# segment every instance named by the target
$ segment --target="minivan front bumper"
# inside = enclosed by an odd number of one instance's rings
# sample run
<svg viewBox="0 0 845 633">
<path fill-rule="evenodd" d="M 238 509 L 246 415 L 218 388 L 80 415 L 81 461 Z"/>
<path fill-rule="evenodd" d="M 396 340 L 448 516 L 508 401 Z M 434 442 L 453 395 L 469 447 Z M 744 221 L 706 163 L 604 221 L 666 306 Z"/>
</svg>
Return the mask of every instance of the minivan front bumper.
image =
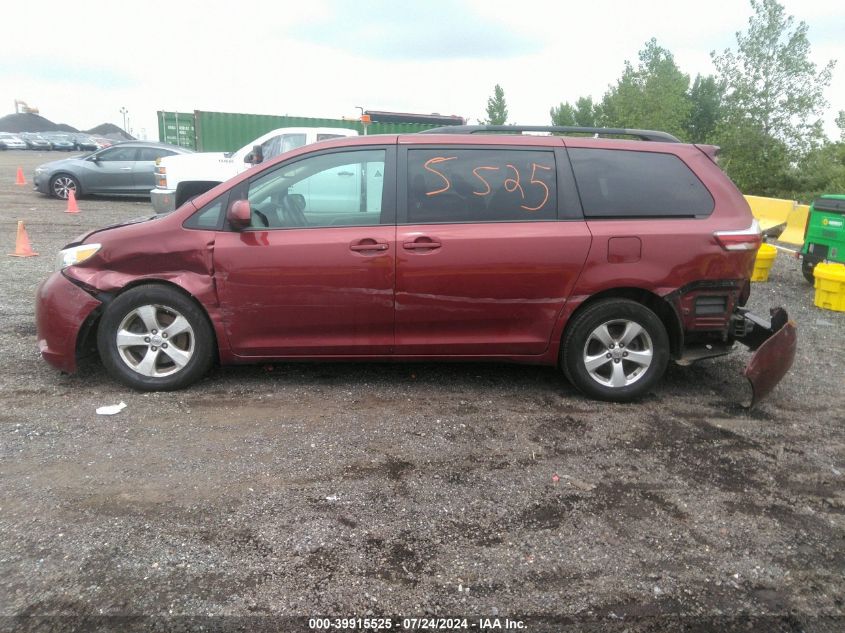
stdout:
<svg viewBox="0 0 845 633">
<path fill-rule="evenodd" d="M 779 307 L 771 310 L 771 320 L 749 313 L 745 308 L 737 308 L 735 315 L 735 324 L 736 340 L 750 348 L 754 353 L 743 371 L 743 376 L 748 379 L 752 389 L 752 396 L 749 408 L 752 408 L 769 394 L 791 368 L 795 357 L 797 346 L 796 324 L 788 318 L 786 311 Z"/>
<path fill-rule="evenodd" d="M 37 341 L 39 350 L 43 358 L 53 366 L 67 373 L 75 373 L 77 361 L 76 355 L 78 339 L 83 326 L 92 313 L 101 306 L 101 302 L 70 281 L 62 273 L 57 271 L 40 284 L 37 291 L 36 308 Z"/>
</svg>

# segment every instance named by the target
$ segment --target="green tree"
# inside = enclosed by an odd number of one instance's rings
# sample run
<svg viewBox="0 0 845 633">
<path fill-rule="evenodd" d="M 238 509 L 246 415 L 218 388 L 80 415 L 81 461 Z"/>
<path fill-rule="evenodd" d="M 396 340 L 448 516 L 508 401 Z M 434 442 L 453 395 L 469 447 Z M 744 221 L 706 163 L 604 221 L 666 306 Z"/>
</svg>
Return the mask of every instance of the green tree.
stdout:
<svg viewBox="0 0 845 633">
<path fill-rule="evenodd" d="M 497 83 L 494 88 L 494 95 L 488 99 L 486 111 L 487 115 L 486 124 L 497 125 L 504 125 L 507 120 L 508 113 L 503 89 Z"/>
<path fill-rule="evenodd" d="M 557 106 L 553 106 L 550 110 L 550 114 L 552 125 L 563 126 L 572 126 L 576 125 L 575 120 L 575 109 L 568 101 Z"/>
<path fill-rule="evenodd" d="M 597 107 L 593 102 L 592 97 L 580 97 L 576 102 L 575 107 L 575 119 L 576 125 L 583 127 L 596 127 L 598 124 L 598 112 Z"/>
<path fill-rule="evenodd" d="M 807 203 L 819 195 L 826 193 L 845 193 L 845 141 L 827 142 L 820 147 L 813 150 L 800 161 L 797 172 L 796 183 L 792 191 L 790 191 L 788 197 Z"/>
<path fill-rule="evenodd" d="M 627 60 L 622 77 L 605 94 L 598 108 L 601 124 L 611 127 L 642 128 L 666 131 L 685 139 L 692 106 L 687 93 L 689 88 L 689 76 L 680 71 L 670 51 L 659 46 L 653 37 L 639 53 L 639 63 L 636 68 Z"/>
<path fill-rule="evenodd" d="M 695 143 L 704 143 L 709 142 L 713 139 L 717 126 L 723 115 L 722 103 L 724 91 L 724 87 L 718 82 L 714 76 L 705 76 L 697 75 L 689 92 L 690 108 L 689 117 L 686 127 L 688 141 Z"/>
<path fill-rule="evenodd" d="M 550 113 L 552 125 L 590 127 L 597 127 L 597 110 L 592 97 L 587 97 L 580 97 L 576 102 L 574 106 L 567 103 L 561 103 L 559 106 L 551 108 Z"/>
<path fill-rule="evenodd" d="M 845 193 L 845 111 L 839 111 L 836 121 L 840 134 L 839 140 L 835 142 L 826 142 L 819 148 L 813 150 L 800 161 L 798 168 L 798 185 L 789 197 L 805 202 L 809 202 L 820 194 L 829 193 Z"/>
<path fill-rule="evenodd" d="M 785 192 L 795 188 L 794 173 L 790 166 L 788 146 L 767 133 L 762 127 L 750 120 L 740 120 L 730 125 L 721 124 L 716 133 L 716 142 L 722 149 L 719 163 L 743 193 L 781 198 Z"/>
<path fill-rule="evenodd" d="M 795 24 L 794 17 L 785 15 L 783 6 L 776 0 L 750 0 L 753 12 L 747 32 L 736 32 L 737 50 L 726 49 L 720 56 L 714 51 L 711 55 L 719 79 L 726 87 L 724 128 L 740 127 L 770 136 L 786 146 L 789 160 L 795 161 L 819 144 L 824 137 L 819 116 L 826 106 L 824 92 L 830 82 L 835 61 L 830 61 L 820 69 L 809 59 L 810 45 L 807 35 L 807 26 L 803 21 Z M 726 151 L 735 151 L 735 147 L 726 147 Z"/>
</svg>

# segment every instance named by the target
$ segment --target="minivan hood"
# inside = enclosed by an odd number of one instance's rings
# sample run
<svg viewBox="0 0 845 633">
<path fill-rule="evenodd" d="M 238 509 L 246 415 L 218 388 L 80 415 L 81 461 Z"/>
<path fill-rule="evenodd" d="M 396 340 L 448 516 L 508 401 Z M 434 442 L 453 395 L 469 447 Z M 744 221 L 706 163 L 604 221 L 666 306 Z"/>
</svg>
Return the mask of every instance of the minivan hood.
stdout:
<svg viewBox="0 0 845 633">
<path fill-rule="evenodd" d="M 93 235 L 109 231 L 118 228 L 126 226 L 138 224 L 163 218 L 164 216 L 157 214 L 152 214 L 138 217 L 125 221 L 98 228 L 79 235 L 71 242 L 62 248 L 69 248 L 83 243 Z"/>
</svg>

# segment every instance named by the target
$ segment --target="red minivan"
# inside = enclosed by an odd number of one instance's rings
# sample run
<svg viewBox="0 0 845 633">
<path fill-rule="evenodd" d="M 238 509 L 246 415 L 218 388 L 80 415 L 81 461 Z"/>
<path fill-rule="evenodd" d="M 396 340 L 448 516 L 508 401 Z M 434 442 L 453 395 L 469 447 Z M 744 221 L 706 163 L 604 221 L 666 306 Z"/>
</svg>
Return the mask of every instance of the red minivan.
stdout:
<svg viewBox="0 0 845 633">
<path fill-rule="evenodd" d="M 227 181 L 171 213 L 92 231 L 61 251 L 59 269 L 40 285 L 37 298 L 38 345 L 44 358 L 62 371 L 75 372 L 77 356 L 95 343 L 103 363 L 116 378 L 139 390 L 181 389 L 202 377 L 215 361 L 223 364 L 278 360 L 503 360 L 559 366 L 578 389 L 592 397 L 623 402 L 646 393 L 659 381 L 670 359 L 682 362 L 728 353 L 736 340 L 758 350 L 746 369 L 756 400 L 766 395 L 790 368 L 795 353 L 796 329 L 780 308 L 767 320 L 744 310 L 760 232 L 742 195 L 716 164 L 714 147 L 683 144 L 664 132 L 581 128 L 463 126 L 419 134 L 357 137 L 326 141 L 292 151 Z M 595 137 L 565 136 L 571 132 L 590 133 Z"/>
</svg>

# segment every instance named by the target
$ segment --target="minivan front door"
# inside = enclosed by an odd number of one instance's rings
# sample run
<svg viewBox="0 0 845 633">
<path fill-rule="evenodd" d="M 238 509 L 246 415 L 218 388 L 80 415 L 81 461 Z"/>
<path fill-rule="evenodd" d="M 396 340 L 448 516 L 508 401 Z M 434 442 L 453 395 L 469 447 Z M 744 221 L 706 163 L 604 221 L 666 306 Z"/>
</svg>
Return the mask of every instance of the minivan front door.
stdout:
<svg viewBox="0 0 845 633">
<path fill-rule="evenodd" d="M 382 186 L 390 176 L 393 148 L 377 148 L 329 152 L 308 156 L 261 173 L 249 181 L 248 193 L 233 190 L 229 202 L 230 206 L 239 196 L 248 198 L 253 214 L 252 225 L 243 231 L 219 233 L 214 246 L 214 270 L 230 345 L 236 355 L 247 357 L 388 355 L 392 352 L 393 340 L 395 264 L 395 188 Z M 339 205 L 334 181 L 324 176 L 340 169 L 352 171 L 361 185 Z M 348 192 L 341 181 L 338 186 Z"/>
</svg>

